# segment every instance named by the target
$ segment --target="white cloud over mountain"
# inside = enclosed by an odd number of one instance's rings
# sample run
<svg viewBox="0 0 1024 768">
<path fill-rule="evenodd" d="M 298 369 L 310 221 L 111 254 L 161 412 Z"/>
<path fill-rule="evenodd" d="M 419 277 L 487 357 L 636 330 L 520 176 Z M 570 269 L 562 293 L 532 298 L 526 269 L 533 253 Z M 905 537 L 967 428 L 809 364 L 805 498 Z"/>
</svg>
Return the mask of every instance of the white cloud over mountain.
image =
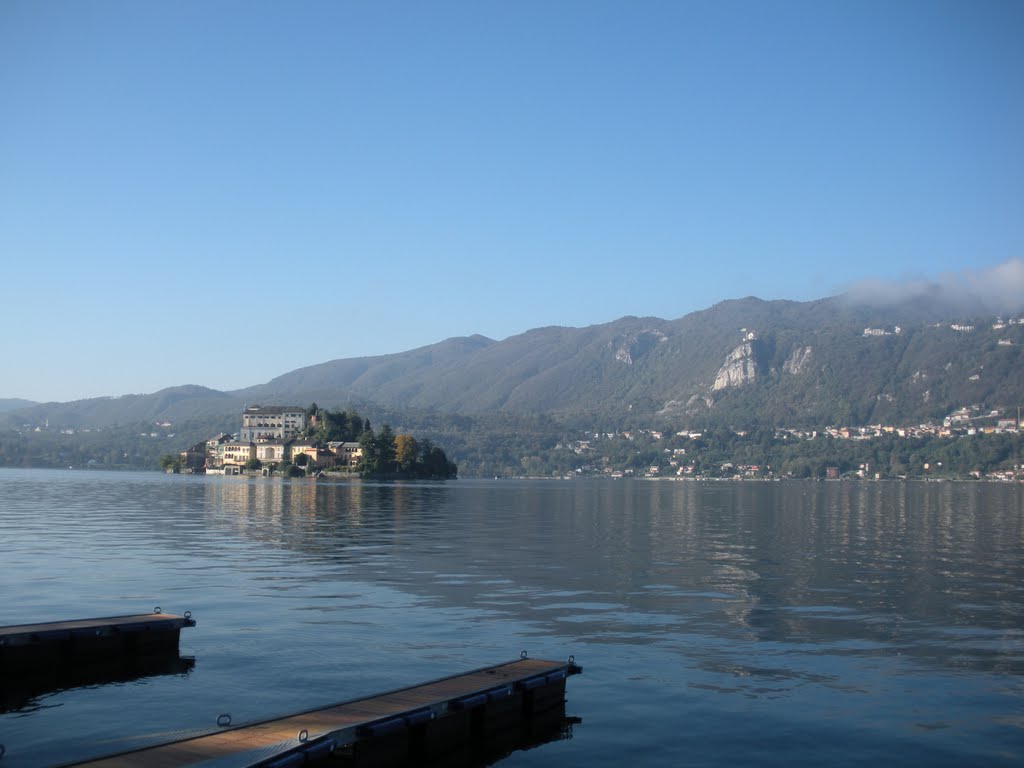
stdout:
<svg viewBox="0 0 1024 768">
<path fill-rule="evenodd" d="M 985 269 L 942 273 L 935 279 L 908 277 L 898 280 L 867 279 L 853 284 L 843 293 L 853 302 L 874 305 L 883 305 L 912 300 L 927 300 L 966 312 L 1008 313 L 1024 310 L 1024 260 L 1015 258 Z"/>
</svg>

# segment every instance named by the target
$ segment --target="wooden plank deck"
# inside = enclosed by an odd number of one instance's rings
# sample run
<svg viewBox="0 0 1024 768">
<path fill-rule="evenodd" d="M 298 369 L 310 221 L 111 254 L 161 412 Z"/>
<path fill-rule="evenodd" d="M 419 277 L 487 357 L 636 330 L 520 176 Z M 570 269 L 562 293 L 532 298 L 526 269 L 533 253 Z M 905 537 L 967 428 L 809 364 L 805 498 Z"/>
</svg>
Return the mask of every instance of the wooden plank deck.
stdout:
<svg viewBox="0 0 1024 768">
<path fill-rule="evenodd" d="M 13 625 L 0 627 L 0 647 L 13 647 L 45 639 L 76 636 L 100 636 L 117 632 L 147 629 L 171 630 L 196 625 L 190 614 L 183 616 L 160 613 L 131 615 L 54 622 Z"/>
<path fill-rule="evenodd" d="M 460 735 L 479 735 L 490 711 L 496 726 L 499 716 L 514 727 L 533 712 L 534 702 L 553 701 L 564 705 L 565 680 L 582 670 L 573 663 L 523 658 L 516 661 L 496 665 L 369 697 L 249 725 L 230 727 L 218 732 L 71 765 L 94 768 L 174 768 L 202 763 L 206 766 L 236 766 L 309 765 L 343 747 L 363 755 L 375 744 L 405 755 L 410 734 L 416 733 L 420 750 L 429 749 L 431 728 L 435 727 L 447 743 Z M 362 762 L 376 764 L 372 758 Z"/>
<path fill-rule="evenodd" d="M 197 624 L 188 612 L 183 616 L 154 612 L 154 613 L 14 625 L 0 627 L 0 672 L 6 677 L 31 675 L 42 665 L 81 665 L 100 659 L 128 655 L 167 654 L 177 652 L 180 630 Z"/>
</svg>

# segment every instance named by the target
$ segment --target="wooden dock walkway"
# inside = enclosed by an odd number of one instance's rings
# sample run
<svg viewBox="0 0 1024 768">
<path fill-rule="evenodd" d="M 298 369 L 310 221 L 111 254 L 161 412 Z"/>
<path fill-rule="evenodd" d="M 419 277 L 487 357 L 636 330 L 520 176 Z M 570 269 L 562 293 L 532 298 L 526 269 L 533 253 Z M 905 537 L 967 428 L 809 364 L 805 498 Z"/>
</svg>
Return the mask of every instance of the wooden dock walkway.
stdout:
<svg viewBox="0 0 1024 768">
<path fill-rule="evenodd" d="M 31 675 L 41 666 L 88 664 L 96 660 L 135 655 L 177 654 L 180 630 L 184 627 L 193 627 L 196 623 L 187 611 L 184 616 L 165 614 L 156 609 L 154 613 L 44 623 L 26 624 L 0 627 L 0 674 L 6 678 Z"/>
<path fill-rule="evenodd" d="M 91 768 L 166 768 L 201 764 L 206 768 L 287 768 L 320 764 L 328 759 L 343 757 L 348 764 L 358 766 L 413 765 L 437 761 L 448 755 L 457 755 L 497 735 L 526 726 L 534 719 L 552 712 L 564 714 L 566 678 L 582 671 L 571 658 L 566 662 L 530 659 L 524 656 L 518 660 L 484 668 L 377 695 L 254 724 L 232 727 L 229 718 L 223 715 L 224 730 L 72 765 Z"/>
</svg>

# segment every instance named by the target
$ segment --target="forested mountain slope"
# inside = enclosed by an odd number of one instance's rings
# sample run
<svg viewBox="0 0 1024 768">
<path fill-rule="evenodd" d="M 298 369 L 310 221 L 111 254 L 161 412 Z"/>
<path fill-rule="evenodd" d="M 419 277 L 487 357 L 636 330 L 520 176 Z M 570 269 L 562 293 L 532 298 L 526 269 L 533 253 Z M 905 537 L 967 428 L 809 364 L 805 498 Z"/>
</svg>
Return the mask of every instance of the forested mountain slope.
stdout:
<svg viewBox="0 0 1024 768">
<path fill-rule="evenodd" d="M 471 415 L 494 413 L 528 415 L 551 414 L 576 423 L 591 417 L 616 422 L 645 419 L 673 424 L 820 426 L 829 424 L 908 423 L 937 418 L 960 406 L 1011 407 L 1024 402 L 1024 326 L 1007 318 L 963 316 L 923 298 L 881 308 L 858 305 L 837 297 L 808 302 L 767 301 L 751 298 L 724 302 L 675 320 L 629 317 L 584 328 L 542 327 L 498 342 L 481 336 L 455 338 L 400 354 L 335 360 L 285 373 L 267 383 L 227 393 L 196 386 L 174 387 L 152 394 L 33 405 L 0 414 L 0 423 L 11 427 L 40 423 L 77 428 L 182 420 L 219 423 L 240 413 L 245 404 L 272 403 L 377 409 Z"/>
<path fill-rule="evenodd" d="M 852 305 L 838 298 L 810 302 L 764 301 L 752 298 L 725 302 L 674 321 L 629 317 L 585 328 L 543 327 L 497 342 L 477 337 L 457 339 L 399 355 L 335 361 L 294 371 L 244 393 L 248 400 L 344 401 L 355 397 L 393 408 L 431 409 L 466 414 L 493 412 L 574 414 L 589 413 L 612 418 L 629 413 L 693 423 L 804 425 L 912 421 L 938 417 L 961 405 L 1007 406 L 1024 401 L 1024 326 L 1015 324 L 993 329 L 997 318 L 963 318 L 922 301 L 882 309 Z M 881 335 L 864 335 L 869 327 Z"/>
</svg>

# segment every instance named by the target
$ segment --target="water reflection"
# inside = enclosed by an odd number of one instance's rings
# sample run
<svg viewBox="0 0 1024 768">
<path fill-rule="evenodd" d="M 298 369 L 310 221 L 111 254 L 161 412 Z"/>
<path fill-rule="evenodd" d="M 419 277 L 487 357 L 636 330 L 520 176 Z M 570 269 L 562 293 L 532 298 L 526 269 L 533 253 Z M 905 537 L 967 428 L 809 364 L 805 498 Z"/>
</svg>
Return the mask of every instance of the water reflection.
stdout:
<svg viewBox="0 0 1024 768">
<path fill-rule="evenodd" d="M 442 604 L 496 612 L 575 639 L 681 646 L 680 638 L 814 645 L 816 652 L 863 654 L 884 651 L 905 654 L 926 663 L 1021 671 L 1021 607 L 1024 602 L 1021 544 L 1023 533 L 1021 490 L 950 484 L 846 483 L 703 484 L 699 483 L 519 483 L 398 484 L 298 482 L 217 479 L 204 485 L 207 527 L 358 571 L 359 577 L 386 583 Z"/>
<path fill-rule="evenodd" d="M 54 665 L 34 669 L 32 675 L 19 677 L 7 676 L 0 680 L 0 712 L 16 712 L 25 713 L 45 706 L 40 699 L 47 695 L 76 688 L 142 681 L 147 678 L 172 675 L 177 676 L 188 676 L 195 666 L 195 658 L 175 655 L 137 656 L 121 659 L 110 659 L 75 665 Z"/>
<path fill-rule="evenodd" d="M 367 483 L 299 479 L 16 472 L 0 476 L 0 537 L 5 543 L 0 624 L 55 620 L 71 615 L 110 615 L 157 606 L 199 614 L 201 628 L 182 641 L 199 645 L 204 661 L 182 686 L 172 677 L 140 683 L 129 715 L 121 698 L 90 689 L 44 698 L 41 703 L 88 701 L 88 718 L 6 715 L 1 722 L 10 765 L 37 765 L 36 755 L 79 753 L 84 738 L 122 738 L 121 717 L 137 718 L 139 731 L 208 727 L 220 711 L 248 721 L 370 693 L 515 656 L 522 649 L 575 653 L 592 671 L 569 689 L 603 722 L 627 714 L 630 740 L 677 745 L 651 764 L 678 765 L 694 749 L 713 763 L 746 737 L 762 755 L 764 743 L 789 760 L 803 754 L 777 734 L 778 702 L 802 728 L 815 721 L 815 745 L 830 744 L 836 728 L 858 743 L 871 732 L 878 753 L 920 731 L 966 763 L 1013 763 L 1005 755 L 1019 755 L 1021 721 L 1006 718 L 1024 698 L 1024 487 L 1006 485 L 935 483 L 857 483 L 537 482 Z M 602 728 L 587 728 L 588 752 L 574 764 L 612 764 L 632 756 Z M 730 734 L 711 746 L 702 741 L 717 732 Z"/>
</svg>

